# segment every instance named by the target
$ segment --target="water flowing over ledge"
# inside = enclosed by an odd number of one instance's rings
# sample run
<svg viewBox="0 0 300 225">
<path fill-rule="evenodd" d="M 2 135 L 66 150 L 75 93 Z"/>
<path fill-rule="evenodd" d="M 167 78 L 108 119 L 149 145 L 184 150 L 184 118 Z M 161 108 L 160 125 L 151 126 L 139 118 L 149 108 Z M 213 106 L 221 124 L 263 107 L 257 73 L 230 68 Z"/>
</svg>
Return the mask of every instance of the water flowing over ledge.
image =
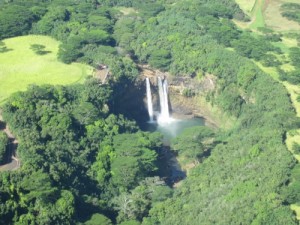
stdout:
<svg viewBox="0 0 300 225">
<path fill-rule="evenodd" d="M 149 79 L 150 78 L 146 78 L 147 99 L 148 112 L 149 116 L 149 122 L 152 123 L 156 122 L 156 123 L 162 126 L 166 124 L 168 124 L 176 120 L 170 117 L 169 106 L 168 88 L 168 84 L 167 79 L 163 79 L 160 77 L 158 77 L 157 80 L 160 107 L 159 111 L 154 112 L 153 109 L 151 86 Z M 156 117 L 156 121 L 154 119 L 154 113 Z"/>
<path fill-rule="evenodd" d="M 146 78 L 146 82 L 147 96 L 147 100 L 148 112 L 150 121 L 149 121 L 150 123 L 154 121 L 154 114 L 153 109 L 152 96 L 150 82 L 149 78 Z"/>
</svg>

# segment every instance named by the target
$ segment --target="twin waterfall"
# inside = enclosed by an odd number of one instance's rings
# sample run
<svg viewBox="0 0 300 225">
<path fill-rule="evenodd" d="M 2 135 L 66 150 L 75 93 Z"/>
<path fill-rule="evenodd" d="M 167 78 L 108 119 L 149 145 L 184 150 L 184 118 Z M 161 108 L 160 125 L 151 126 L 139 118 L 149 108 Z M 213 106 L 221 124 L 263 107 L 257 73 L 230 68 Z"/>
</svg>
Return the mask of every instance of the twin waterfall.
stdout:
<svg viewBox="0 0 300 225">
<path fill-rule="evenodd" d="M 157 113 L 157 121 L 159 124 L 163 123 L 167 123 L 171 121 L 170 115 L 169 112 L 168 91 L 168 87 L 167 80 L 162 80 L 161 77 L 158 77 L 158 89 L 159 93 L 160 109 L 160 113 Z M 151 88 L 149 78 L 146 78 L 147 99 L 148 111 L 148 112 L 150 120 L 149 122 L 154 122 L 154 115 L 152 99 Z"/>
<path fill-rule="evenodd" d="M 166 78 L 163 82 L 162 80 L 159 76 L 158 78 L 158 86 L 159 90 L 160 108 L 160 114 L 158 118 L 158 120 L 162 122 L 170 120 L 169 119 L 169 113 L 168 96 L 168 91 L 167 82 Z"/>
</svg>

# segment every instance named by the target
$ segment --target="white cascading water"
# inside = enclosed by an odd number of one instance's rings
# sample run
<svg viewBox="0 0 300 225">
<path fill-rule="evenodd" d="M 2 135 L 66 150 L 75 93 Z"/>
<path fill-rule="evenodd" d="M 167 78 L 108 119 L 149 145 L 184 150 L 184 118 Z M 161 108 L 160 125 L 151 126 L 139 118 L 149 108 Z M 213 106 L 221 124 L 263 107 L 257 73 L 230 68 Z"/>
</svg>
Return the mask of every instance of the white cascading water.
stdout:
<svg viewBox="0 0 300 225">
<path fill-rule="evenodd" d="M 169 117 L 169 109 L 168 94 L 168 85 L 167 80 L 164 80 L 163 85 L 164 102 L 163 113 L 163 117 L 164 117 L 169 119 L 170 115 Z"/>
<path fill-rule="evenodd" d="M 146 78 L 146 82 L 147 98 L 148 114 L 149 114 L 150 122 L 153 122 L 153 114 L 154 116 L 153 109 L 152 98 L 151 89 L 150 82 L 149 78 Z"/>
<path fill-rule="evenodd" d="M 165 100 L 164 95 L 163 85 L 163 82 L 161 78 L 161 77 L 156 78 L 158 79 L 158 84 L 157 82 L 159 92 L 159 96 L 160 108 L 160 115 L 164 114 L 163 113 L 164 103 Z"/>
<path fill-rule="evenodd" d="M 162 81 L 161 77 L 158 77 L 158 87 L 159 91 L 160 107 L 160 113 L 158 117 L 158 123 L 160 124 L 169 123 L 171 120 L 169 113 L 168 96 L 168 87 L 167 80 Z"/>
</svg>

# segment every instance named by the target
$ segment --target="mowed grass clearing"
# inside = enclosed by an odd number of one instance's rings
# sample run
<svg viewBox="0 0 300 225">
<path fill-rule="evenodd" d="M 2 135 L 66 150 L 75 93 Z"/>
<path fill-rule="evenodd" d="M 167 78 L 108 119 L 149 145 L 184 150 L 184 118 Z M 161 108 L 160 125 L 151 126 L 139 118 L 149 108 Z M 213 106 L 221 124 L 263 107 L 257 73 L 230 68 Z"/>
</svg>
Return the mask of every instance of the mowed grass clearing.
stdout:
<svg viewBox="0 0 300 225">
<path fill-rule="evenodd" d="M 235 0 L 240 7 L 247 15 L 251 17 L 251 22 L 247 23 L 236 21 L 235 22 L 238 26 L 244 29 L 246 28 L 255 29 L 259 27 L 264 27 L 266 26 L 276 31 L 283 32 L 287 32 L 291 31 L 295 32 L 299 32 L 300 26 L 296 21 L 289 20 L 281 15 L 281 5 L 288 2 L 291 3 L 300 3 L 299 0 L 242 0 Z"/>
<path fill-rule="evenodd" d="M 265 27 L 265 23 L 263 13 L 264 8 L 265 0 L 235 0 L 235 1 L 243 11 L 246 14 L 250 17 L 251 21 L 249 22 L 244 22 L 236 20 L 233 21 L 236 23 L 237 27 L 238 26 L 243 29 L 247 29 L 248 28 L 252 29 L 256 29 L 259 27 Z"/>
<path fill-rule="evenodd" d="M 62 63 L 57 60 L 57 55 L 59 44 L 59 42 L 49 37 L 45 36 L 30 35 L 28 36 L 22 36 L 3 40 L 6 46 L 10 50 L 0 54 L 0 105 L 13 93 L 19 91 L 25 91 L 29 84 L 59 84 L 64 85 L 84 81 L 85 77 L 92 74 L 92 68 L 86 65 L 77 63 L 73 63 L 69 65 Z M 49 53 L 42 55 L 38 55 L 32 50 L 30 48 L 32 44 L 37 44 L 46 46 L 45 51 L 49 51 Z"/>
<path fill-rule="evenodd" d="M 236 0 L 236 2 L 240 7 L 246 14 L 251 15 L 251 12 L 254 6 L 256 1 L 254 0 Z"/>
<path fill-rule="evenodd" d="M 265 27 L 264 15 L 263 14 L 265 2 L 265 0 L 256 0 L 253 8 L 251 13 L 252 15 L 252 22 L 250 24 L 250 28 L 255 29 L 257 29 L 259 27 Z"/>
<path fill-rule="evenodd" d="M 300 26 L 297 22 L 290 20 L 289 20 L 281 15 L 282 10 L 281 9 L 282 4 L 287 2 L 294 3 L 300 3 L 299 0 L 267 0 L 268 2 L 266 6 L 266 11 L 265 9 L 264 14 L 265 22 L 268 27 L 273 29 L 277 31 L 283 32 L 287 31 L 291 32 L 291 31 L 295 32 L 299 32 L 300 28 Z"/>
</svg>

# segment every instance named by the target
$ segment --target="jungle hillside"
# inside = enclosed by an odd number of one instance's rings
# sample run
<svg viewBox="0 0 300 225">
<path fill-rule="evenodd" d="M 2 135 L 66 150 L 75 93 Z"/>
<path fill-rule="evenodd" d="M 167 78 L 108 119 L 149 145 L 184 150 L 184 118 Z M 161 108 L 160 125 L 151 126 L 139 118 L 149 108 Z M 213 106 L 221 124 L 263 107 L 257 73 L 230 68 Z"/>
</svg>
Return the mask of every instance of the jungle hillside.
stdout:
<svg viewBox="0 0 300 225">
<path fill-rule="evenodd" d="M 290 225 L 299 224 L 300 212 L 300 5 L 297 0 L 94 0 L 10 0 L 0 0 L 0 224 L 33 225 L 57 224 L 114 225 L 207 225 L 213 224 Z M 161 127 L 174 133 L 172 124 L 178 121 L 193 121 L 169 138 Z"/>
</svg>

